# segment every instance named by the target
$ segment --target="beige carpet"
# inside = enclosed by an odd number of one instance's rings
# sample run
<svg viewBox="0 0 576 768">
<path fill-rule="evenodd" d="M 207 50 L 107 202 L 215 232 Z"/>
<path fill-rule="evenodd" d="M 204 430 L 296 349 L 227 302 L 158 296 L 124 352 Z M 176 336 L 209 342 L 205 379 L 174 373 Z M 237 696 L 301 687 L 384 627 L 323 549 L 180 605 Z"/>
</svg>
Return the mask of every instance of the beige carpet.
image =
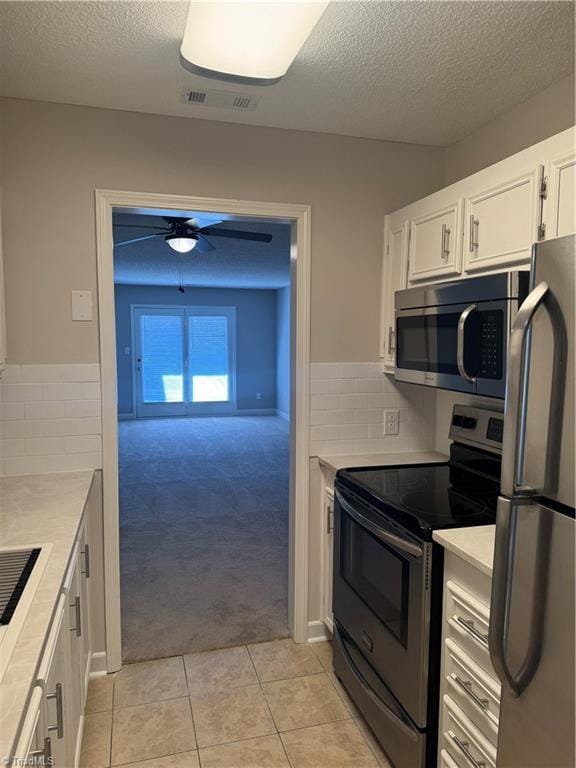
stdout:
<svg viewBox="0 0 576 768">
<path fill-rule="evenodd" d="M 228 418 L 165 419 L 125 421 L 119 423 L 120 475 L 120 536 L 123 657 L 126 663 L 288 637 L 287 614 L 288 567 L 288 423 L 276 417 L 232 417 Z"/>
</svg>

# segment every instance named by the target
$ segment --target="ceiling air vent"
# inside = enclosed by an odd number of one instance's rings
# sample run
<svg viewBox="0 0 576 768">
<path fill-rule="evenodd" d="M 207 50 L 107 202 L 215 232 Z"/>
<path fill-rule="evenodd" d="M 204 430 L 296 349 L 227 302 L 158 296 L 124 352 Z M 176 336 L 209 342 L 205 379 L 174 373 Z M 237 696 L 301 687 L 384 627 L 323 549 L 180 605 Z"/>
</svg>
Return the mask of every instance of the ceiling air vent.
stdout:
<svg viewBox="0 0 576 768">
<path fill-rule="evenodd" d="M 213 90 L 200 91 L 196 90 L 184 91 L 184 101 L 189 105 L 240 111 L 254 111 L 261 100 L 261 96 L 255 95 L 238 94 L 232 92 Z"/>
</svg>

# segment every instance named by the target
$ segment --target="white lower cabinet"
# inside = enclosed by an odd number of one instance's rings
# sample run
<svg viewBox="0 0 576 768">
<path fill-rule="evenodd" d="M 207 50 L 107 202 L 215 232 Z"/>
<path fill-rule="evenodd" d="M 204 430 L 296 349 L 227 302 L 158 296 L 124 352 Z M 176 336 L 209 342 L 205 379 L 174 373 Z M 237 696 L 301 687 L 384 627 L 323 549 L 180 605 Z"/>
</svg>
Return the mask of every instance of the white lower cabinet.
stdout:
<svg viewBox="0 0 576 768">
<path fill-rule="evenodd" d="M 323 561 L 323 622 L 332 633 L 333 629 L 333 552 L 334 526 L 334 494 L 333 487 L 325 486 L 323 493 L 323 517 L 325 522 L 325 526 Z"/>
<path fill-rule="evenodd" d="M 74 763 L 71 753 L 71 737 L 68 705 L 71 698 L 71 681 L 68 672 L 69 649 L 68 644 L 68 627 L 65 608 L 66 596 L 61 594 L 38 674 L 37 681 L 43 690 L 44 734 L 51 739 L 51 749 L 52 765 L 66 768 Z"/>
<path fill-rule="evenodd" d="M 52 738 L 46 734 L 43 703 L 44 697 L 43 689 L 40 685 L 36 685 L 33 690 L 17 743 L 13 759 L 13 765 L 18 766 L 50 765 L 52 757 Z"/>
<path fill-rule="evenodd" d="M 40 764 L 50 765 L 56 768 L 73 768 L 79 765 L 83 719 L 91 654 L 90 645 L 88 588 L 89 568 L 89 545 L 86 538 L 86 526 L 84 522 L 74 547 L 36 677 L 36 684 L 32 693 L 13 759 L 13 765 Z M 34 762 L 22 762 L 28 758 Z"/>
<path fill-rule="evenodd" d="M 70 745 L 70 765 L 75 765 L 79 756 L 82 717 L 86 699 L 90 659 L 90 640 L 87 580 L 89 576 L 89 548 L 86 538 L 86 527 L 83 525 L 75 546 L 64 584 L 69 635 L 69 655 L 70 689 L 67 706 L 71 733 L 76 735 L 74 743 Z"/>
<path fill-rule="evenodd" d="M 475 765 L 491 768 L 496 766 L 496 760 L 501 686 L 491 663 L 488 648 L 489 611 L 491 583 L 490 577 L 450 552 L 446 552 L 444 586 L 444 612 L 442 632 L 442 648 L 438 764 L 443 768 L 468 768 Z"/>
</svg>

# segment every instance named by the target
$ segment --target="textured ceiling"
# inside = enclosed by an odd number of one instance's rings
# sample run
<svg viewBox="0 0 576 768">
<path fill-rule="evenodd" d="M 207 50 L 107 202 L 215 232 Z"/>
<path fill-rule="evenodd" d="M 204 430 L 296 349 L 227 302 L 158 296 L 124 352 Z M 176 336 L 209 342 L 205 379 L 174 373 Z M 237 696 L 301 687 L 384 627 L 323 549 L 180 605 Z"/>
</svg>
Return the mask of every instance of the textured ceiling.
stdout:
<svg viewBox="0 0 576 768">
<path fill-rule="evenodd" d="M 274 289 L 289 285 L 290 276 L 290 225 L 260 221 L 247 221 L 236 218 L 230 226 L 236 229 L 269 233 L 274 237 L 269 244 L 207 237 L 216 250 L 202 255 L 195 250 L 182 256 L 184 286 L 196 287 L 261 288 Z M 157 239 L 115 247 L 114 254 L 115 282 L 119 284 L 178 286 L 180 277 L 180 256 L 161 239 Z M 128 239 L 148 234 L 137 225 L 167 226 L 162 218 L 149 215 L 115 214 L 114 223 L 133 224 L 134 228 L 115 228 L 115 241 Z"/>
<path fill-rule="evenodd" d="M 457 141 L 508 108 L 524 100 L 571 72 L 574 62 L 574 5 L 570 2 L 486 2 L 332 2 L 285 78 L 278 85 L 263 87 L 228 85 L 191 75 L 179 65 L 179 46 L 185 22 L 187 2 L 0 2 L 2 93 L 8 96 L 130 110 L 446 146 Z M 184 104 L 183 90 L 208 88 L 263 96 L 255 112 L 242 112 Z"/>
</svg>

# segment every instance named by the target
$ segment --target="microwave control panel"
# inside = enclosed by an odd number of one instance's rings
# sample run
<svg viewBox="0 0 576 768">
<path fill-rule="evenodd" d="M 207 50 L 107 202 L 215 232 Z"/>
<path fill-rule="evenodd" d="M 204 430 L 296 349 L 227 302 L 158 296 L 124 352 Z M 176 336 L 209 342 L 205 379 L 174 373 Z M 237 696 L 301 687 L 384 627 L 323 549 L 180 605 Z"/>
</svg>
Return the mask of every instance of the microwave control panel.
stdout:
<svg viewBox="0 0 576 768">
<path fill-rule="evenodd" d="M 480 347 L 480 355 L 479 366 L 477 376 L 486 379 L 501 379 L 503 376 L 503 361 L 504 355 L 503 332 L 503 312 L 499 310 L 481 312 Z"/>
</svg>

